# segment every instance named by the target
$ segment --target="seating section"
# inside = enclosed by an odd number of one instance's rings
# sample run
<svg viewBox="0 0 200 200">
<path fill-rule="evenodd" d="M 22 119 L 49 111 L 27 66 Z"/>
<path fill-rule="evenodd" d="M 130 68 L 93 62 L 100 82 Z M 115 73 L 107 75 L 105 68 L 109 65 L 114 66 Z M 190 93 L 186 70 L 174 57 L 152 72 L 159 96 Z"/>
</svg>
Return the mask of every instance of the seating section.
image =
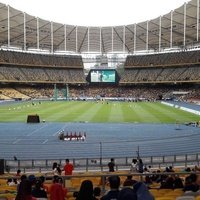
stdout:
<svg viewBox="0 0 200 200">
<path fill-rule="evenodd" d="M 139 55 L 127 56 L 126 62 L 125 63 L 125 67 L 129 67 L 140 66 L 144 67 L 145 66 L 167 66 L 178 65 L 193 64 L 200 63 L 200 55 L 198 50 L 196 51 L 184 51 L 165 53 L 151 54 L 143 55 Z"/>
<path fill-rule="evenodd" d="M 70 55 L 66 55 L 46 54 L 42 54 L 25 53 L 13 51 L 8 51 L 0 50 L 0 63 L 5 64 L 10 64 L 32 66 L 40 66 L 63 67 L 76 67 L 83 68 L 83 64 L 82 57 L 80 56 Z"/>
<path fill-rule="evenodd" d="M 153 83 L 180 82 L 198 82 L 200 79 L 200 67 L 198 66 L 183 66 L 179 67 L 156 67 L 134 68 L 129 68 L 125 69 L 125 70 L 121 77 L 120 83 Z"/>
<path fill-rule="evenodd" d="M 163 188 L 163 189 L 159 188 L 161 187 L 160 183 L 156 182 L 152 182 L 151 184 L 148 184 L 149 190 L 149 192 L 153 195 L 155 200 L 200 200 L 200 193 L 198 192 L 193 192 L 192 194 L 185 192 L 184 192 L 182 188 L 172 189 Z M 108 177 L 110 175 L 106 172 L 84 172 L 86 173 L 80 172 L 82 173 L 78 172 L 74 173 L 75 177 L 69 179 L 65 179 L 65 188 L 67 188 L 67 194 L 65 199 L 68 200 L 76 200 L 73 196 L 73 192 L 75 191 L 79 191 L 81 183 L 85 180 L 91 180 L 93 184 L 94 187 L 102 187 L 102 183 L 101 178 L 99 175 L 105 175 L 105 173 Z M 7 185 L 7 174 L 0 176 L 0 199 L 14 200 L 17 192 L 17 185 L 13 185 L 11 186 Z M 52 182 L 50 179 L 47 179 L 44 184 L 44 187 L 47 192 L 48 198 L 49 200 L 50 194 L 50 190 Z M 121 183 L 120 185 L 120 189 L 124 188 L 123 187 L 123 184 L 126 178 L 126 176 L 120 176 Z M 117 171 L 113 173 L 115 174 L 114 175 L 126 174 L 128 175 L 127 171 Z M 133 180 L 139 181 L 140 177 L 141 176 L 133 176 Z M 184 180 L 188 176 L 183 174 L 180 178 Z M 109 184 L 106 183 L 105 187 L 106 191 L 109 190 Z M 43 174 L 35 174 L 36 178 L 38 175 L 38 177 L 42 175 Z M 177 170 L 174 171 L 180 172 L 181 169 Z M 9 174 L 10 177 L 13 174 Z M 79 175 L 81 175 L 80 177 L 76 177 Z M 163 172 L 162 170 L 161 173 Z"/>
<path fill-rule="evenodd" d="M 85 83 L 85 78 L 83 69 L 80 69 L 58 68 L 35 67 L 25 67 L 17 66 L 19 67 L 9 65 L 9 66 L 0 65 L 0 81 L 13 82 L 41 83 L 55 83 L 53 82 L 60 83 Z"/>
</svg>

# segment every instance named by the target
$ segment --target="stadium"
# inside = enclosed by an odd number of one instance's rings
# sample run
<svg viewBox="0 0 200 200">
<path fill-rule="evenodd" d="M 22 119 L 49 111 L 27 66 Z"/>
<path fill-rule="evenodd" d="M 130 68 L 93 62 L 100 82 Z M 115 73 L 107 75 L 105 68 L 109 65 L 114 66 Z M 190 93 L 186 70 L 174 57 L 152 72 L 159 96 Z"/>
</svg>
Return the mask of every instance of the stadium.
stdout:
<svg viewBox="0 0 200 200">
<path fill-rule="evenodd" d="M 100 179 L 108 176 L 107 169 L 110 158 L 114 158 L 116 170 L 124 180 L 133 158 L 142 159 L 145 166 L 162 169 L 170 165 L 175 166 L 178 173 L 185 167 L 198 168 L 200 156 L 200 71 L 199 0 L 191 0 L 179 7 L 154 19 L 134 24 L 114 26 L 82 26 L 62 24 L 57 22 L 45 20 L 31 15 L 8 5 L 0 3 L 0 132 L 0 173 L 6 175 L 18 169 L 28 173 L 49 173 L 54 162 L 64 166 L 66 157 L 73 162 L 76 177 L 70 177 L 70 182 L 64 175 L 65 185 L 70 191 L 77 191 L 81 185 L 81 181 L 90 175 L 90 179 L 98 186 Z M 164 200 L 174 200 L 184 193 L 179 192 Z M 16 194 L 11 191 L 9 195 L 1 195 L 7 199 L 14 199 Z M 157 200 L 161 200 L 164 194 L 158 195 L 153 189 L 151 192 Z M 106 185 L 104 181 L 100 185 L 105 193 Z M 4 184 L 5 180 L 4 175 L 1 176 L 0 183 Z M 137 179 L 145 178 L 145 175 L 140 176 L 136 174 Z M 68 195 L 66 199 L 76 199 Z M 154 184 L 157 190 L 158 185 Z"/>
</svg>

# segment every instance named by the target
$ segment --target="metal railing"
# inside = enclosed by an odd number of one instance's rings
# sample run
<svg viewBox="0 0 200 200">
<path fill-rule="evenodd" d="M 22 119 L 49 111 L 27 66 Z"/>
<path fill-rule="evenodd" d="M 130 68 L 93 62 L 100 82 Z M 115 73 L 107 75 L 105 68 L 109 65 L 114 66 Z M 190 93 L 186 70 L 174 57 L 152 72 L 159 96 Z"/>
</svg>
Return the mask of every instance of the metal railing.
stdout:
<svg viewBox="0 0 200 200">
<path fill-rule="evenodd" d="M 200 159 L 200 154 L 198 153 L 196 154 L 175 155 L 165 156 L 157 156 L 145 157 L 141 157 L 145 166 L 157 167 L 158 168 L 169 166 L 169 165 L 174 166 L 179 166 L 186 167 L 190 165 L 199 165 Z M 12 171 L 18 169 L 20 169 L 24 171 L 24 173 L 29 171 L 30 170 L 41 172 L 44 172 L 52 169 L 53 162 L 57 162 L 61 167 L 65 165 L 65 159 L 56 159 L 48 160 L 50 159 L 46 160 L 5 160 L 4 165 L 5 163 L 5 169 L 9 169 L 8 168 Z M 72 159 L 71 162 L 72 162 L 74 166 L 76 171 L 107 171 L 108 169 L 107 165 L 110 160 L 110 158 L 81 158 L 79 159 Z M 116 156 L 115 161 L 116 170 L 121 169 L 129 169 L 133 158 L 129 157 L 117 157 Z"/>
</svg>

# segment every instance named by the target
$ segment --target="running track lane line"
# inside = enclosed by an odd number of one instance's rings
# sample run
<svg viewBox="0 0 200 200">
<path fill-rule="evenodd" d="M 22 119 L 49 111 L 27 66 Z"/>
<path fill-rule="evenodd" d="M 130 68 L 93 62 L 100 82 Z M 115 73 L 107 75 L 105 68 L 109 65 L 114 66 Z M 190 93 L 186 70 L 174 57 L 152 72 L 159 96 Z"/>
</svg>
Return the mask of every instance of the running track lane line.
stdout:
<svg viewBox="0 0 200 200">
<path fill-rule="evenodd" d="M 43 142 L 41 143 L 43 144 L 47 143 L 48 139 L 47 139 Z"/>
<path fill-rule="evenodd" d="M 15 140 L 12 144 L 15 144 L 19 142 L 20 141 L 22 140 L 20 139 Z"/>
<path fill-rule="evenodd" d="M 31 136 L 32 135 L 39 130 L 40 130 L 46 127 L 47 126 L 49 125 L 47 124 L 45 124 L 45 125 L 29 133 L 27 136 Z"/>
<path fill-rule="evenodd" d="M 67 124 L 63 126 L 63 127 L 53 134 L 53 136 L 54 136 L 58 135 L 61 131 L 61 130 L 65 129 L 66 126 L 67 128 Z"/>
</svg>

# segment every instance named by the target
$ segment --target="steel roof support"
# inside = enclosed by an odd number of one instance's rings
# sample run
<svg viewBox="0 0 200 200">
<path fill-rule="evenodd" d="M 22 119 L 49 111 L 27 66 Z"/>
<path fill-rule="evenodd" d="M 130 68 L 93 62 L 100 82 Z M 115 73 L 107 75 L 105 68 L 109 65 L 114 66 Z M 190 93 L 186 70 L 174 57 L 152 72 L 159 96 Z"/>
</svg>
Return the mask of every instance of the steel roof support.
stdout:
<svg viewBox="0 0 200 200">
<path fill-rule="evenodd" d="M 171 23 L 170 36 L 170 48 L 174 47 L 173 46 L 173 9 L 171 12 L 171 21 L 170 19 Z"/>
<path fill-rule="evenodd" d="M 147 21 L 146 26 L 146 51 L 148 51 L 148 47 L 149 35 L 149 21 Z"/>
<path fill-rule="evenodd" d="M 137 28 L 137 24 L 135 22 L 134 29 L 134 54 L 136 54 L 136 40 Z"/>
<path fill-rule="evenodd" d="M 53 31 L 53 21 L 51 21 L 51 53 L 53 53 L 54 45 Z"/>
<path fill-rule="evenodd" d="M 90 52 L 90 28 L 88 26 L 88 52 Z"/>
<path fill-rule="evenodd" d="M 187 9 L 186 5 L 188 4 L 184 3 L 184 32 L 183 36 L 184 36 L 183 41 L 183 45 L 185 48 L 186 42 L 186 7 Z"/>
<path fill-rule="evenodd" d="M 24 49 L 26 52 L 26 13 L 24 11 L 23 15 L 24 13 Z"/>
<path fill-rule="evenodd" d="M 113 26 L 112 28 L 112 35 L 111 39 L 112 37 L 111 46 L 112 44 L 111 48 L 111 52 L 113 52 Z"/>
<path fill-rule="evenodd" d="M 162 16 L 160 16 L 159 21 L 159 45 L 158 50 L 160 53 L 161 49 L 161 30 L 162 20 Z"/>
<path fill-rule="evenodd" d="M 125 26 L 123 26 L 123 53 L 125 53 L 125 44 L 126 40 L 125 42 L 126 36 L 125 38 L 126 34 L 125 36 L 126 32 L 125 31 Z"/>
<path fill-rule="evenodd" d="M 39 18 L 37 16 L 37 48 L 39 51 L 40 42 L 39 37 L 40 39 L 39 32 Z"/>
<path fill-rule="evenodd" d="M 10 46 L 10 7 L 8 4 L 7 8 L 7 12 L 8 22 L 8 33 L 7 38 L 8 36 L 8 40 L 7 44 L 9 48 Z"/>
<path fill-rule="evenodd" d="M 102 32 L 102 28 L 100 26 L 100 42 L 99 40 L 100 44 L 100 54 L 102 54 L 102 35 L 101 37 Z"/>
<path fill-rule="evenodd" d="M 76 26 L 76 54 L 78 50 L 78 26 Z"/>
<path fill-rule="evenodd" d="M 67 47 L 66 42 L 66 36 L 67 38 L 66 31 L 66 24 L 64 24 L 64 49 L 65 53 L 67 48 L 65 47 Z"/>
<path fill-rule="evenodd" d="M 199 0 L 197 0 L 197 41 L 199 41 L 199 6 L 200 4 Z"/>
</svg>

